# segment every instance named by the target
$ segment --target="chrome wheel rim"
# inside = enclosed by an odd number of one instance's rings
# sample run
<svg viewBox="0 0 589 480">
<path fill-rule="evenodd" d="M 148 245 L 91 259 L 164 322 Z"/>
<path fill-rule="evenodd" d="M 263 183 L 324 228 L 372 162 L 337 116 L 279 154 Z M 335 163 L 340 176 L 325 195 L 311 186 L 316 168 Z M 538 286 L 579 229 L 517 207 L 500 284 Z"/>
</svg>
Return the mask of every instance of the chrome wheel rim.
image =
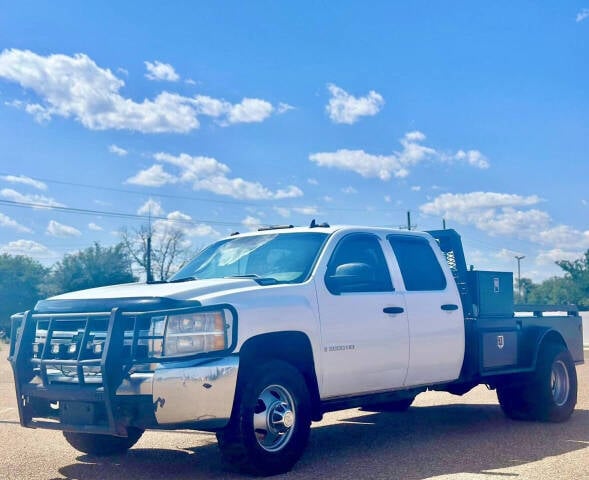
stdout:
<svg viewBox="0 0 589 480">
<path fill-rule="evenodd" d="M 283 387 L 279 385 L 270 385 L 259 394 L 253 417 L 253 423 L 256 439 L 260 447 L 269 452 L 275 452 L 281 450 L 288 443 L 293 432 L 296 421 L 295 404 L 292 395 Z"/>
<path fill-rule="evenodd" d="M 553 399 L 556 405 L 560 407 L 564 405 L 568 399 L 570 390 L 570 381 L 568 371 L 563 361 L 559 360 L 553 363 L 551 373 L 551 390 Z"/>
</svg>

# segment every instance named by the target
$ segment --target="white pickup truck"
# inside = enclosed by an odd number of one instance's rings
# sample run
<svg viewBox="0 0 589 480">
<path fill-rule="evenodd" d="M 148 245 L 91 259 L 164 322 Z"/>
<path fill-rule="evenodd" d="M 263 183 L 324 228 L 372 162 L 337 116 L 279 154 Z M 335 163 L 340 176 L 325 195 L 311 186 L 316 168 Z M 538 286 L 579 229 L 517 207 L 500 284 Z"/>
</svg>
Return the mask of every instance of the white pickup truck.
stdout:
<svg viewBox="0 0 589 480">
<path fill-rule="evenodd" d="M 288 471 L 302 455 L 308 439 L 311 422 L 320 420 L 324 412 L 355 407 L 391 410 L 408 409 L 416 395 L 427 390 L 442 390 L 461 395 L 480 383 L 496 389 L 500 405 L 509 417 L 526 420 L 561 421 L 568 420 L 576 405 L 577 385 L 575 365 L 583 362 L 581 319 L 573 306 L 560 306 L 563 316 L 544 316 L 548 307 L 529 306 L 529 316 L 514 314 L 512 273 L 467 270 L 459 234 L 452 230 L 423 233 L 366 227 L 332 227 L 312 222 L 308 228 L 279 227 L 230 236 L 209 246 L 167 282 L 119 285 L 63 294 L 37 303 L 34 309 L 14 316 L 10 359 L 13 369 L 21 424 L 26 427 L 62 430 L 67 442 L 80 451 L 97 455 L 126 452 L 146 429 L 196 429 L 216 432 L 223 458 L 241 470 L 264 476 Z"/>
</svg>

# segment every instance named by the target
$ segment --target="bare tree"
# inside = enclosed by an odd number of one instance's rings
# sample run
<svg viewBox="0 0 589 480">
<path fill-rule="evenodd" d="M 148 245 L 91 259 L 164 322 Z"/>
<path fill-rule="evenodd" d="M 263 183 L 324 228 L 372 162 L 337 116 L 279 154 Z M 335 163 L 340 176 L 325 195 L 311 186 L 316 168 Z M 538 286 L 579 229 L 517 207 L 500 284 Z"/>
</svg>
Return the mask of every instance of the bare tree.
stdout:
<svg viewBox="0 0 589 480">
<path fill-rule="evenodd" d="M 133 261 L 145 270 L 147 278 L 149 279 L 148 269 L 150 268 L 155 280 L 165 281 L 174 273 L 185 264 L 191 255 L 190 242 L 187 241 L 184 231 L 165 222 L 159 222 L 151 226 L 142 225 L 139 229 L 129 230 L 125 227 L 120 230 L 122 242 Z M 151 240 L 151 255 L 148 256 L 148 244 Z"/>
</svg>

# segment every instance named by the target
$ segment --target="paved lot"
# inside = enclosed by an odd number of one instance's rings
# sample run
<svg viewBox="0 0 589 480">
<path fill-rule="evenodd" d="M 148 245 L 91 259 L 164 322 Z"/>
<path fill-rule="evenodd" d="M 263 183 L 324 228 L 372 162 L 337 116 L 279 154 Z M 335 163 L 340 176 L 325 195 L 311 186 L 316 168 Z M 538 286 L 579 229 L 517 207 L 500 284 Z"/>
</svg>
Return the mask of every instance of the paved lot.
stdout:
<svg viewBox="0 0 589 480">
<path fill-rule="evenodd" d="M 589 479 L 589 366 L 578 367 L 580 385 L 578 409 L 570 421 L 564 424 L 542 424 L 515 422 L 504 418 L 497 404 L 495 394 L 480 387 L 461 398 L 435 392 L 420 395 L 409 412 L 402 414 L 375 414 L 354 409 L 327 415 L 324 421 L 314 426 L 309 446 L 301 462 L 288 474 L 274 478 L 303 479 L 315 478 L 354 479 L 489 479 L 508 478 L 527 479 Z M 7 347 L 3 345 L 0 354 L 0 478 L 8 480 L 59 479 L 193 479 L 244 478 L 223 469 L 213 435 L 190 432 L 147 432 L 135 447 L 125 456 L 98 459 L 80 454 L 68 446 L 59 432 L 24 429 L 18 425 L 11 371 L 6 361 Z"/>
</svg>

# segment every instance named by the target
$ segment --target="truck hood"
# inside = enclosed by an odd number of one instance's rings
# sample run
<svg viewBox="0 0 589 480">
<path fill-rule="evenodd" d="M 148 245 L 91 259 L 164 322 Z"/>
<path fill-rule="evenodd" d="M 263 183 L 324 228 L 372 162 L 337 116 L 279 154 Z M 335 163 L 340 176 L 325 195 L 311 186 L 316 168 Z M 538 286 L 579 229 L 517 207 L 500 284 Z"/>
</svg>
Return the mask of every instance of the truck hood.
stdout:
<svg viewBox="0 0 589 480">
<path fill-rule="evenodd" d="M 92 311 L 107 311 L 115 307 L 121 307 L 132 310 L 141 310 L 173 307 L 180 306 L 185 302 L 198 302 L 200 297 L 217 292 L 227 293 L 232 290 L 244 288 L 261 288 L 253 279 L 235 278 L 222 278 L 218 279 L 194 280 L 176 283 L 157 283 L 151 284 L 141 283 L 123 284 L 76 291 L 63 294 L 38 302 L 35 308 L 36 312 Z"/>
<path fill-rule="evenodd" d="M 165 297 L 183 300 L 197 299 L 197 297 L 218 291 L 223 291 L 246 287 L 256 286 L 258 284 L 254 280 L 250 279 L 236 278 L 222 278 L 218 279 L 195 280 L 177 283 L 156 283 L 152 284 L 140 283 L 124 284 L 102 287 L 66 293 L 50 298 L 54 300 L 97 299 L 127 298 L 136 297 Z"/>
</svg>

